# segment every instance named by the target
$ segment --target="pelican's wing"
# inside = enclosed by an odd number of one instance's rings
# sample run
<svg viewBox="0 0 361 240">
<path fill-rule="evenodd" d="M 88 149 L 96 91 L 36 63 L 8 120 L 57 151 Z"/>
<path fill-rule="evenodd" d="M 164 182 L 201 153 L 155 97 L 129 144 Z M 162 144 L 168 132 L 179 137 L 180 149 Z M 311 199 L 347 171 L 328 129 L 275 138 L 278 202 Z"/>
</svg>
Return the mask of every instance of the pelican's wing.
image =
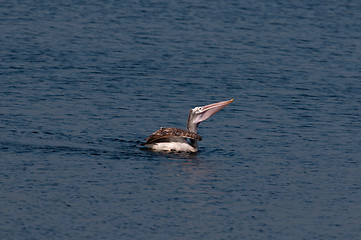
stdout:
<svg viewBox="0 0 361 240">
<path fill-rule="evenodd" d="M 200 141 L 202 140 L 202 137 L 199 135 L 195 133 L 185 130 L 177 128 L 160 128 L 160 129 L 149 136 L 146 140 L 146 144 L 154 143 L 155 142 L 168 138 L 175 137 L 188 138 Z"/>
</svg>

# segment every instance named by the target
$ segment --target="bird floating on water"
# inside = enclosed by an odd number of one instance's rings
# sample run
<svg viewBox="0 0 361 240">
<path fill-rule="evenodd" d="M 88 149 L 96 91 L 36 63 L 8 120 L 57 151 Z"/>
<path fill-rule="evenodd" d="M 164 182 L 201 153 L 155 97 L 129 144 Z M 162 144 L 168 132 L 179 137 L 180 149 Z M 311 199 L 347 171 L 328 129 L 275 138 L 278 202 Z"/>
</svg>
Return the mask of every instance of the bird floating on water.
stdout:
<svg viewBox="0 0 361 240">
<path fill-rule="evenodd" d="M 202 122 L 206 120 L 217 112 L 233 102 L 233 99 L 216 103 L 215 103 L 200 107 L 196 107 L 190 110 L 187 125 L 187 131 L 179 128 L 161 128 L 157 131 L 150 135 L 142 145 L 150 149 L 157 151 L 166 151 L 189 152 L 198 152 L 198 141 L 202 140 L 201 136 L 197 134 L 198 125 Z"/>
</svg>

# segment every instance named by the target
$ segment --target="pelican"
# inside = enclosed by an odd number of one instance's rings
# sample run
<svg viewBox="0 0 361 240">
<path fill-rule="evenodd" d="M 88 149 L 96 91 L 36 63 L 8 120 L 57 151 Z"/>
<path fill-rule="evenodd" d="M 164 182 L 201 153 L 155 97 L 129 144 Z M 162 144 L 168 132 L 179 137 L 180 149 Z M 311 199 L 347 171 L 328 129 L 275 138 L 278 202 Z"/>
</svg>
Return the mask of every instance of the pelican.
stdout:
<svg viewBox="0 0 361 240">
<path fill-rule="evenodd" d="M 200 107 L 196 107 L 190 110 L 187 123 L 187 131 L 179 128 L 161 128 L 157 131 L 150 135 L 142 145 L 146 147 L 155 151 L 166 151 L 189 152 L 198 152 L 198 141 L 202 140 L 201 136 L 197 134 L 198 125 L 202 122 L 206 120 L 219 111 L 228 105 L 233 102 L 233 99 L 216 103 L 215 103 Z"/>
</svg>

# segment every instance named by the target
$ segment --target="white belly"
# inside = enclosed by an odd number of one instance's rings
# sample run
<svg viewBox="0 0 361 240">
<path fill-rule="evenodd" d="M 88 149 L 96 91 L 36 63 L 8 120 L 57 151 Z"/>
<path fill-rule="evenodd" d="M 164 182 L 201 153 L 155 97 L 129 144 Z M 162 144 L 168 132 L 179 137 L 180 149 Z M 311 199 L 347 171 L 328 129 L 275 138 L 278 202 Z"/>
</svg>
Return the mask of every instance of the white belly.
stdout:
<svg viewBox="0 0 361 240">
<path fill-rule="evenodd" d="M 145 146 L 152 149 L 156 151 L 171 151 L 190 152 L 197 152 L 198 150 L 198 148 L 196 148 L 190 145 L 185 139 L 181 138 L 177 139 L 178 140 L 167 142 L 162 142 L 149 144 L 145 144 Z"/>
</svg>

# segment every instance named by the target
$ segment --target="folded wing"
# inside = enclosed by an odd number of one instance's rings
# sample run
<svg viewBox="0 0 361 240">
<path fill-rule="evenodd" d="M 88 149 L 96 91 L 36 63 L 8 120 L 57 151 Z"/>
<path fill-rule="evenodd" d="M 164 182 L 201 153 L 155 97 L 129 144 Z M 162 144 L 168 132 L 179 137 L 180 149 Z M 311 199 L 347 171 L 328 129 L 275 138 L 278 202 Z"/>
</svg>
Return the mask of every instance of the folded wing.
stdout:
<svg viewBox="0 0 361 240">
<path fill-rule="evenodd" d="M 203 138 L 199 135 L 195 133 L 185 130 L 178 128 L 160 128 L 160 129 L 152 134 L 146 139 L 146 143 L 144 144 L 148 144 L 166 140 L 168 138 L 176 137 L 193 139 L 196 140 L 201 141 L 202 139 Z"/>
</svg>

